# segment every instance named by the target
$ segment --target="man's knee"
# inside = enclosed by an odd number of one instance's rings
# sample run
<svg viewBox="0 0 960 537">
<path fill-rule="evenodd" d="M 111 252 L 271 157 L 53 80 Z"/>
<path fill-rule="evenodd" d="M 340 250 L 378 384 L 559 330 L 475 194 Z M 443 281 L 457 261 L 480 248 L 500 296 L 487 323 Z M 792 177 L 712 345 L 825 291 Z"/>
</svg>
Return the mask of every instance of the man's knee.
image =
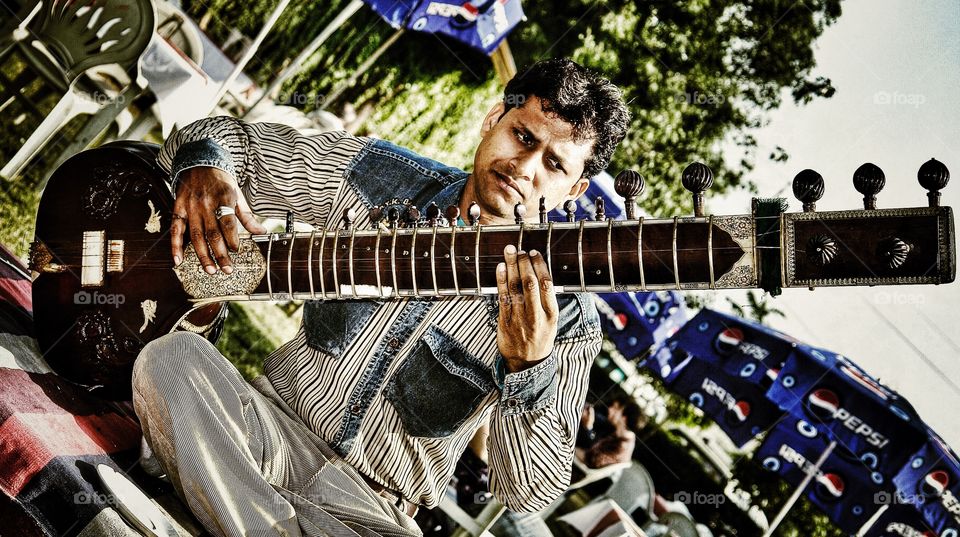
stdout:
<svg viewBox="0 0 960 537">
<path fill-rule="evenodd" d="M 142 393 L 148 389 L 155 389 L 159 387 L 168 387 L 176 381 L 186 379 L 200 373 L 205 361 L 203 348 L 211 344 L 200 335 L 184 331 L 178 331 L 163 336 L 148 343 L 141 351 L 134 365 L 132 379 L 134 390 Z"/>
</svg>

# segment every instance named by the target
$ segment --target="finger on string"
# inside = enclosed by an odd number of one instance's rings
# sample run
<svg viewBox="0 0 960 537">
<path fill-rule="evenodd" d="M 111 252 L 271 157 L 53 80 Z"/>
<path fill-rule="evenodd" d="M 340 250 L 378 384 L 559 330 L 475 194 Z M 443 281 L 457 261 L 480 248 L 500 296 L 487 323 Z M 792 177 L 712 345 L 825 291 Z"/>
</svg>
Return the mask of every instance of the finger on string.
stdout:
<svg viewBox="0 0 960 537">
<path fill-rule="evenodd" d="M 511 244 L 504 247 L 504 257 L 506 265 L 508 291 L 511 304 L 521 304 L 522 298 L 522 292 L 519 271 L 517 264 L 518 253 L 516 247 Z"/>
<path fill-rule="evenodd" d="M 537 279 L 530 257 L 526 252 L 519 252 L 517 261 L 523 293 L 522 299 L 524 306 L 525 318 L 528 323 L 534 323 L 540 318 L 542 307 L 538 289 L 539 285 Z"/>
<path fill-rule="evenodd" d="M 238 200 L 236 206 L 236 212 L 240 222 L 250 233 L 257 234 L 265 234 L 268 230 L 256 218 L 242 194 L 238 196 Z"/>
<path fill-rule="evenodd" d="M 502 262 L 497 265 L 496 272 L 496 277 L 499 301 L 501 312 L 501 317 L 510 314 L 511 303 L 507 280 L 507 271 L 505 262 Z"/>
<path fill-rule="evenodd" d="M 216 270 L 212 259 L 209 254 L 209 250 L 204 235 L 203 213 L 206 211 L 192 211 L 189 213 L 189 236 L 200 263 L 208 274 L 214 274 Z"/>
<path fill-rule="evenodd" d="M 211 214 L 204 218 L 205 225 L 204 236 L 216 260 L 222 271 L 226 274 L 230 274 L 232 271 L 231 262 L 220 226 L 221 224 L 215 214 Z"/>
<path fill-rule="evenodd" d="M 548 320 L 552 320 L 558 318 L 558 305 L 554 286 L 552 276 L 546 263 L 543 257 L 539 252 L 534 250 L 530 254 L 530 260 L 538 278 L 540 303 L 545 314 Z"/>
</svg>

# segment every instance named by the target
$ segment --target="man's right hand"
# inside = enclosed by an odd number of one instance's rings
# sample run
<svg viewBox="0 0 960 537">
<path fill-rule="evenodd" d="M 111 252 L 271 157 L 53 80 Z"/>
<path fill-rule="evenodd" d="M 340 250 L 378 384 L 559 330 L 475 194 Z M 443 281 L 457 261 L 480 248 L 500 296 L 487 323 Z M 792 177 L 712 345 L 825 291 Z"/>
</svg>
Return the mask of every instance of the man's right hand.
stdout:
<svg viewBox="0 0 960 537">
<path fill-rule="evenodd" d="M 174 264 L 179 265 L 183 258 L 183 234 L 189 230 L 189 236 L 200 262 L 208 274 L 215 274 L 218 265 L 227 275 L 233 272 L 228 250 L 236 251 L 239 247 L 238 221 L 251 233 L 260 234 L 268 232 L 254 217 L 236 181 L 227 173 L 217 168 L 209 167 L 193 167 L 182 172 L 178 183 L 171 227 L 171 244 Z M 216 211 L 221 206 L 232 208 L 236 215 L 225 215 L 217 220 Z"/>
</svg>

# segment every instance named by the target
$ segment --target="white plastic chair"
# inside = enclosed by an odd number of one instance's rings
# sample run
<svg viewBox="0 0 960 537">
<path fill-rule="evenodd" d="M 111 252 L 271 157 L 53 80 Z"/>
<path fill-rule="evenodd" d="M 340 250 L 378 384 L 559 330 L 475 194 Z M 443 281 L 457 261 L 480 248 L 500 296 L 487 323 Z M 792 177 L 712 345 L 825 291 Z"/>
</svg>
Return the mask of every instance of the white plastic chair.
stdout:
<svg viewBox="0 0 960 537">
<path fill-rule="evenodd" d="M 48 84 L 63 92 L 63 96 L 14 156 L 0 171 L 0 176 L 9 179 L 18 178 L 33 157 L 54 138 L 61 128 L 73 117 L 82 113 L 93 114 L 99 112 L 115 117 L 126 105 L 132 93 L 125 91 L 111 99 L 94 99 L 77 88 L 77 80 L 86 70 L 99 65 L 118 64 L 131 74 L 130 80 L 137 81 L 137 60 L 151 39 L 155 23 L 154 8 L 149 0 L 41 0 L 39 9 L 26 27 L 27 32 L 15 32 L 13 43 L 1 55 L 6 57 L 16 50 L 30 69 L 40 74 Z"/>
</svg>

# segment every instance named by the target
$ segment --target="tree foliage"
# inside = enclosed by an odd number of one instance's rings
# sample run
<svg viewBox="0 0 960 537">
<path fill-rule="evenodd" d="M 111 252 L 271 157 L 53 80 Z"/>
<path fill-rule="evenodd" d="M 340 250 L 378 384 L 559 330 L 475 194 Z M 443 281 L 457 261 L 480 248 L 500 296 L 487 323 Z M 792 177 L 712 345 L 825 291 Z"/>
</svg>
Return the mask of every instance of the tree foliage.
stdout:
<svg viewBox="0 0 960 537">
<path fill-rule="evenodd" d="M 665 216 L 690 210 L 691 202 L 678 181 L 684 166 L 693 160 L 703 160 L 715 170 L 714 194 L 738 187 L 753 188 L 744 178 L 756 161 L 756 141 L 750 134 L 786 96 L 802 104 L 835 93 L 829 79 L 814 73 L 813 43 L 840 14 L 840 0 L 767 1 L 655 0 L 640 2 L 621 0 L 543 0 L 523 3 L 527 18 L 511 35 L 510 42 L 518 67 L 544 57 L 567 56 L 605 73 L 624 89 L 634 118 L 627 138 L 615 155 L 611 173 L 631 166 L 645 175 L 648 187 L 640 202 L 651 213 Z M 479 121 L 497 99 L 500 90 L 487 57 L 459 44 L 433 36 L 407 32 L 361 80 L 333 103 L 334 112 L 348 102 L 373 109 L 361 132 L 374 133 L 448 163 L 469 169 L 479 134 Z M 394 30 L 364 7 L 317 52 L 302 72 L 286 84 L 284 93 L 297 91 L 308 96 L 308 111 L 341 84 Z M 253 76 L 263 83 L 269 80 L 347 4 L 347 0 L 316 2 L 294 1 L 252 64 Z M 191 3 L 187 8 L 196 18 L 212 12 L 210 32 L 225 40 L 232 26 L 253 37 L 274 6 L 217 0 Z M 743 149 L 740 162 L 724 163 L 719 146 L 731 140 Z M 774 157 L 783 161 L 787 154 L 779 149 Z"/>
</svg>

